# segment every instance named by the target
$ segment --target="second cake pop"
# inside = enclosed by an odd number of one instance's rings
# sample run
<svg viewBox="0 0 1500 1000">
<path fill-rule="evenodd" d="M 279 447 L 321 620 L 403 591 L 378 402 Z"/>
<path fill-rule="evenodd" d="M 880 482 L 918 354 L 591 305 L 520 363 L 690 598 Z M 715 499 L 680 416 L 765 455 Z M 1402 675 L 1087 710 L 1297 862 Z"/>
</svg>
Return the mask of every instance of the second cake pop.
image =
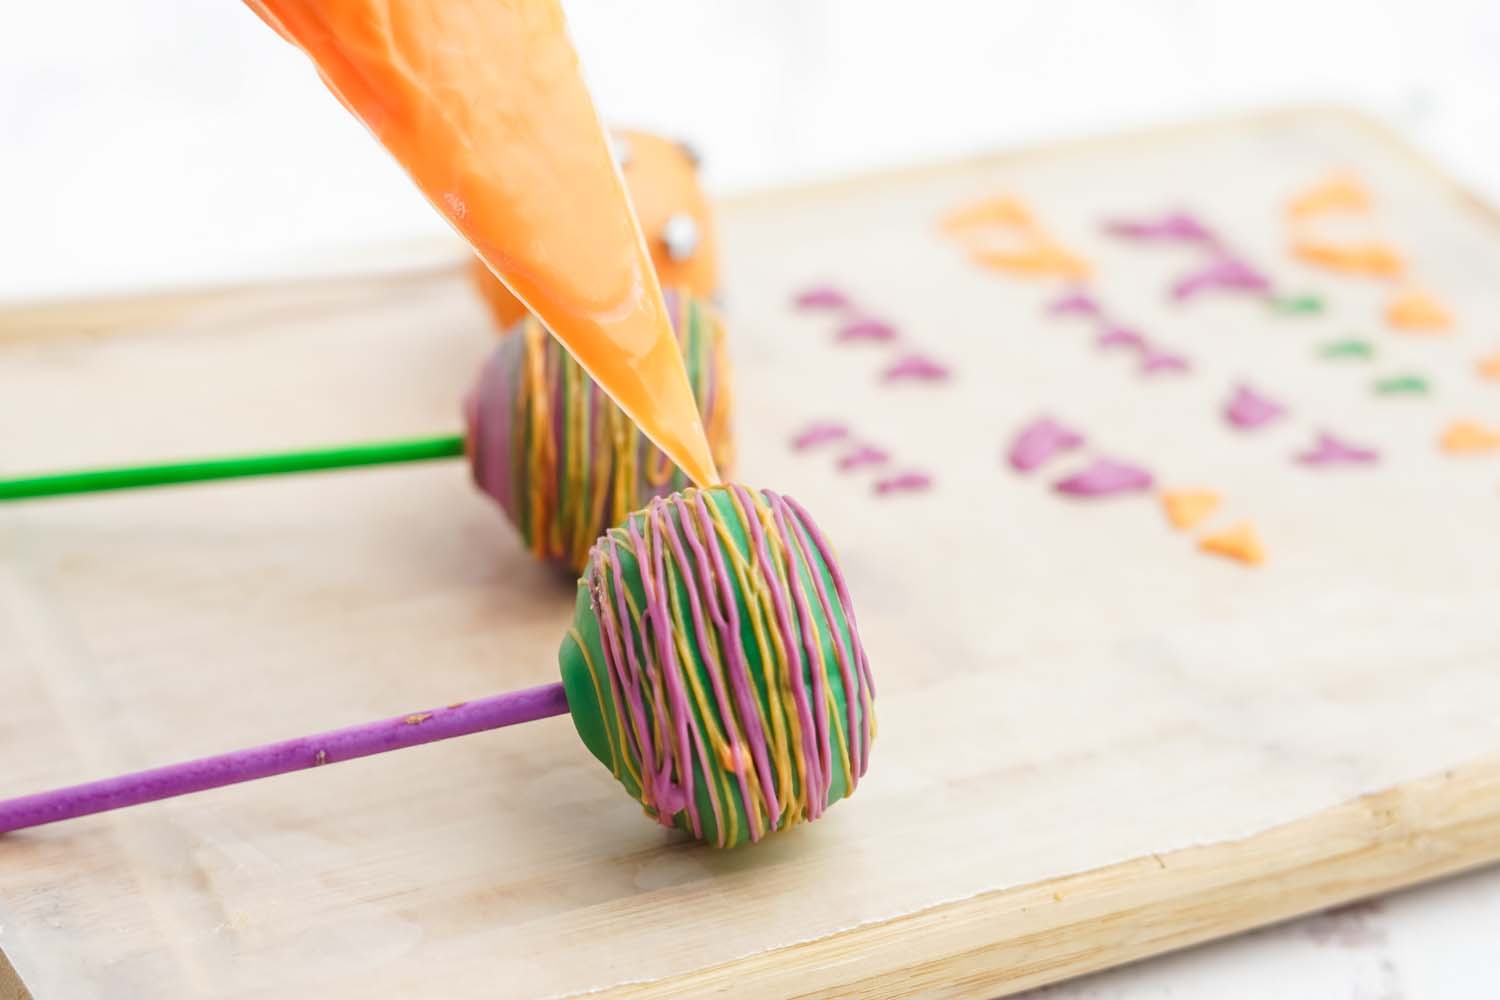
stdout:
<svg viewBox="0 0 1500 1000">
<path fill-rule="evenodd" d="M 465 403 L 467 448 L 475 484 L 504 510 L 533 554 L 581 570 L 596 538 L 654 497 L 687 487 L 686 477 L 654 446 L 534 318 L 522 319 L 518 332 L 499 342 Z M 729 370 L 723 327 L 714 309 L 694 299 L 668 293 L 667 304 L 710 447 L 721 470 L 732 465 Z"/>
</svg>

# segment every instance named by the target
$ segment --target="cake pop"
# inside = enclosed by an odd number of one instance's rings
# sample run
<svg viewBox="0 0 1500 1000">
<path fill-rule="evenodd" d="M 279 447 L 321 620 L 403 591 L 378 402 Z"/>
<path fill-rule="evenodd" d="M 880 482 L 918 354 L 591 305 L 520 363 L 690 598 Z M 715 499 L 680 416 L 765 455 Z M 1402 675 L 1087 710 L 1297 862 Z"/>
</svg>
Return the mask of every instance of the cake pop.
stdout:
<svg viewBox="0 0 1500 1000">
<path fill-rule="evenodd" d="M 737 846 L 820 816 L 831 804 L 852 794 L 866 771 L 875 731 L 874 686 L 847 589 L 829 543 L 805 510 L 789 497 L 732 484 L 660 496 L 597 539 L 579 583 L 574 618 L 560 649 L 561 682 L 340 730 L 0 802 L 2 833 L 570 712 L 581 739 L 652 819 L 717 847 Z"/>
</svg>

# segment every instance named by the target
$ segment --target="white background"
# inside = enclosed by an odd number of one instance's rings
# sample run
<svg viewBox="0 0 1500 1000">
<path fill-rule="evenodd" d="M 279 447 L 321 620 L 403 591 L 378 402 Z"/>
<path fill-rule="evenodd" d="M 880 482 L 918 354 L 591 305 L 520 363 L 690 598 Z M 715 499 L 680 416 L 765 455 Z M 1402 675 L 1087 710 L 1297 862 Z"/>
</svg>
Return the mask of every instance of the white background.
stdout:
<svg viewBox="0 0 1500 1000">
<path fill-rule="evenodd" d="M 686 136 L 705 153 L 707 182 L 716 194 L 1266 104 L 1330 101 L 1354 105 L 1388 120 L 1474 187 L 1500 202 L 1500 0 L 1298 0 L 1006 0 L 564 0 L 588 75 L 606 120 Z M 320 88 L 304 60 L 233 0 L 71 0 L 42 4 L 13 1 L 0 19 L 0 301 L 34 300 L 174 287 L 349 268 L 386 247 L 445 239 L 444 227 L 355 122 Z M 1047 991 L 1065 998 L 1252 997 L 1310 998 L 1490 997 L 1500 979 L 1500 871 L 1412 891 L 1352 913 L 1317 918 Z"/>
<path fill-rule="evenodd" d="M 719 193 L 774 183 L 1276 102 L 1330 100 L 1354 103 L 1394 122 L 1468 180 L 1500 195 L 1500 2 L 1489 0 L 1199 2 L 1192 0 L 567 0 L 574 34 L 606 119 L 688 136 L 707 153 L 708 182 Z M 240 280 L 348 260 L 347 249 L 442 233 L 441 224 L 365 134 L 315 82 L 303 58 L 268 31 L 236 0 L 65 0 L 42 4 L 15 1 L 0 22 L 0 301 Z"/>
</svg>

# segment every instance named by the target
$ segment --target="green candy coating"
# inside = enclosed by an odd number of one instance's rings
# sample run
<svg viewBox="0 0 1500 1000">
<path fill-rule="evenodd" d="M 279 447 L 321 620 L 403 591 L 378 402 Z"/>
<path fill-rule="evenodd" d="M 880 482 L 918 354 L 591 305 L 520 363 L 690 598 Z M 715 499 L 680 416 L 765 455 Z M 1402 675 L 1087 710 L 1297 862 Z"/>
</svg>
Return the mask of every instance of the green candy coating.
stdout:
<svg viewBox="0 0 1500 1000">
<path fill-rule="evenodd" d="M 782 498 L 731 486 L 703 491 L 689 489 L 639 511 L 598 541 L 578 587 L 573 626 L 561 645 L 559 660 L 570 710 L 581 740 L 653 817 L 718 846 L 736 846 L 820 813 L 851 792 L 864 768 L 873 731 L 873 692 L 841 576 L 812 524 Z M 814 774 L 819 745 L 805 726 L 799 736 L 791 731 L 796 699 L 789 678 L 795 675 L 809 709 L 817 708 L 815 679 L 825 685 L 821 721 L 830 740 L 829 766 Z M 709 600 L 727 578 L 739 634 L 725 637 L 709 612 Z M 642 573 L 638 550 L 658 540 L 663 571 Z M 725 655 L 732 640 L 744 653 L 743 698 L 735 698 L 733 658 Z M 776 645 L 777 596 L 796 642 Z M 660 778 L 653 781 L 642 763 L 641 732 L 647 735 Z M 750 526 L 780 540 L 766 560 L 751 535 Z M 639 700 L 631 701 L 627 644 L 640 668 Z M 718 545 L 727 574 L 687 543 Z M 667 622 L 673 656 L 664 662 L 660 648 L 662 618 Z M 666 581 L 666 591 L 653 613 L 647 591 Z M 791 534 L 780 533 L 770 510 L 781 515 Z M 763 776 L 783 806 L 777 816 Z M 670 698 L 674 677 L 688 697 Z M 708 531 L 700 520 L 704 509 L 715 515 Z M 662 541 L 675 532 L 681 553 Z M 691 595 L 696 594 L 702 614 L 694 619 Z M 621 702 L 640 706 L 636 714 L 621 711 Z M 684 793 L 688 770 L 693 791 L 690 803 Z M 614 611 L 625 604 L 628 629 Z M 737 561 L 746 581 L 732 570 Z"/>
</svg>

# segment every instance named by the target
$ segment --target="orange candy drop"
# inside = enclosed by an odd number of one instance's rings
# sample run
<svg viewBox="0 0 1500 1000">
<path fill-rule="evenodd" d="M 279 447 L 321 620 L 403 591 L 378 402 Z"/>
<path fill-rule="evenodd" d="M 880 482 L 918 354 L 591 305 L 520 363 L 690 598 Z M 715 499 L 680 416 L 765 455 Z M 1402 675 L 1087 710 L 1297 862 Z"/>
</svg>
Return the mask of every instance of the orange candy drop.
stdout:
<svg viewBox="0 0 1500 1000">
<path fill-rule="evenodd" d="M 1453 454 L 1475 454 L 1493 451 L 1500 451 L 1500 428 L 1492 429 L 1473 421 L 1460 420 L 1450 424 L 1441 437 L 1440 446 L 1444 451 Z"/>
<path fill-rule="evenodd" d="M 1304 219 L 1320 215 L 1340 213 L 1360 214 L 1370 210 L 1372 202 L 1370 195 L 1358 178 L 1349 173 L 1337 173 L 1297 194 L 1287 204 L 1287 214 L 1294 219 Z"/>
<path fill-rule="evenodd" d="M 1209 490 L 1166 490 L 1160 495 L 1166 517 L 1174 528 L 1180 530 L 1190 529 L 1212 514 L 1220 505 L 1222 501 L 1219 493 Z"/>
<path fill-rule="evenodd" d="M 1247 520 L 1223 531 L 1205 536 L 1199 540 L 1199 546 L 1202 551 L 1238 561 L 1247 565 L 1257 566 L 1263 564 L 1266 558 L 1264 549 L 1252 525 Z"/>
<path fill-rule="evenodd" d="M 1409 289 L 1398 294 L 1387 307 L 1386 318 L 1389 325 L 1395 328 L 1412 332 L 1429 333 L 1444 332 L 1451 328 L 1453 321 L 1452 315 L 1436 298 L 1419 289 Z"/>
<path fill-rule="evenodd" d="M 1295 256 L 1308 263 L 1331 270 L 1380 277 L 1395 277 L 1400 275 L 1405 267 L 1400 254 L 1386 243 L 1377 242 L 1342 244 L 1300 239 L 1293 244 L 1292 251 Z"/>
</svg>

